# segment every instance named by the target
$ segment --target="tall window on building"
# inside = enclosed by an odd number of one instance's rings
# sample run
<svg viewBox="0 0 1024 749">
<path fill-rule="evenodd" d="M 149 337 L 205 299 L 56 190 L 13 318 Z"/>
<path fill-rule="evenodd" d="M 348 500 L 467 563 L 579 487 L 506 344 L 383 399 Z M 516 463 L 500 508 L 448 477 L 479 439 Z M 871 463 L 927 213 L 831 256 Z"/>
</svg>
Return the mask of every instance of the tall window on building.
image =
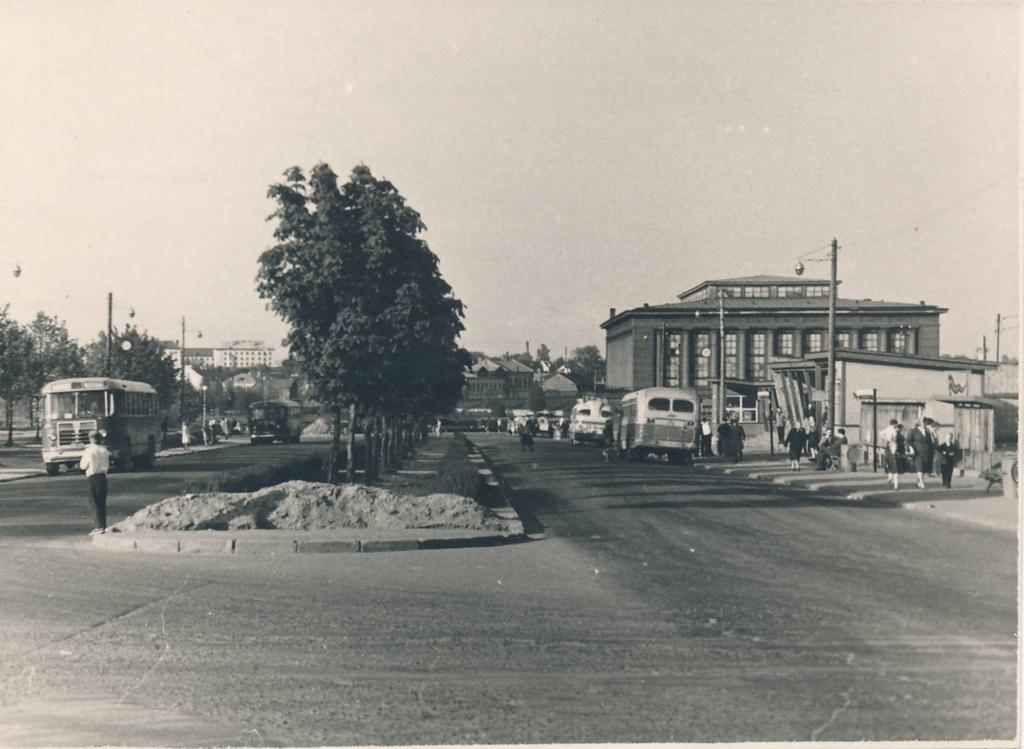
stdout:
<svg viewBox="0 0 1024 749">
<path fill-rule="evenodd" d="M 870 332 L 864 332 L 861 334 L 862 346 L 863 349 L 869 351 L 879 351 L 879 333 L 872 331 Z"/>
<path fill-rule="evenodd" d="M 725 338 L 725 377 L 738 378 L 739 374 L 738 337 L 737 333 L 726 333 Z"/>
<path fill-rule="evenodd" d="M 767 333 L 751 333 L 748 337 L 748 371 L 750 379 L 755 380 L 764 380 L 768 378 L 767 363 Z"/>
<path fill-rule="evenodd" d="M 665 347 L 663 381 L 666 387 L 680 387 L 681 347 L 681 335 L 677 333 L 665 334 Z"/>
<path fill-rule="evenodd" d="M 820 332 L 810 332 L 806 334 L 806 344 L 805 351 L 809 353 L 824 351 L 824 340 L 825 336 Z"/>
<path fill-rule="evenodd" d="M 693 369 L 696 384 L 701 385 L 705 385 L 710 382 L 711 374 L 711 357 L 701 355 L 705 350 L 710 351 L 711 347 L 711 335 L 708 333 L 700 333 L 694 336 L 692 349 Z"/>
<path fill-rule="evenodd" d="M 847 331 L 836 333 L 836 345 L 838 348 L 847 349 L 853 348 L 853 338 L 851 333 Z"/>
<path fill-rule="evenodd" d="M 790 332 L 784 332 L 776 335 L 776 354 L 780 356 L 793 356 L 795 352 L 795 348 L 794 333 Z"/>
<path fill-rule="evenodd" d="M 905 354 L 910 353 L 910 332 L 905 330 L 892 330 L 889 336 L 889 351 L 894 353 Z"/>
</svg>

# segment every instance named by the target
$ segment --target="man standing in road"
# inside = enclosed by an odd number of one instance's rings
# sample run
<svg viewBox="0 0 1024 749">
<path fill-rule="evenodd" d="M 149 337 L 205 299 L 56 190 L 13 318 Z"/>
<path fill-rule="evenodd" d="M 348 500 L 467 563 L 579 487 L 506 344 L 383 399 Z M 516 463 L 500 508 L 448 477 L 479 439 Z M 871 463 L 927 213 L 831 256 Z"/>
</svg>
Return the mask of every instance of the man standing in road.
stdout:
<svg viewBox="0 0 1024 749">
<path fill-rule="evenodd" d="M 110 463 L 110 453 L 108 449 L 101 445 L 101 434 L 97 431 L 92 431 L 89 436 L 91 444 L 85 448 L 79 465 L 86 475 L 89 489 L 90 501 L 94 509 L 96 520 L 96 525 L 90 535 L 101 534 L 105 533 L 106 523 L 107 479 Z"/>
<path fill-rule="evenodd" d="M 708 417 L 704 416 L 701 420 L 700 425 L 700 453 L 701 457 L 712 457 L 712 439 L 713 431 Z"/>
</svg>

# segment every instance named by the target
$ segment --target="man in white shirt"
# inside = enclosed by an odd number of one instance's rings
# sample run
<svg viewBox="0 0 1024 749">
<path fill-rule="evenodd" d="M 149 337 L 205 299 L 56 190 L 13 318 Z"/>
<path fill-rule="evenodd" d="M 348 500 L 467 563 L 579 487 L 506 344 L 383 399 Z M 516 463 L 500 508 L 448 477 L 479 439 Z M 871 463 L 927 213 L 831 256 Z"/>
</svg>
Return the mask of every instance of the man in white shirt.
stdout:
<svg viewBox="0 0 1024 749">
<path fill-rule="evenodd" d="M 101 434 L 97 431 L 92 431 L 89 436 L 91 443 L 84 451 L 79 465 L 86 475 L 89 487 L 90 501 L 94 509 L 96 518 L 96 526 L 89 535 L 101 534 L 105 533 L 106 523 L 107 475 L 110 465 L 110 453 L 108 449 L 101 445 Z"/>
</svg>

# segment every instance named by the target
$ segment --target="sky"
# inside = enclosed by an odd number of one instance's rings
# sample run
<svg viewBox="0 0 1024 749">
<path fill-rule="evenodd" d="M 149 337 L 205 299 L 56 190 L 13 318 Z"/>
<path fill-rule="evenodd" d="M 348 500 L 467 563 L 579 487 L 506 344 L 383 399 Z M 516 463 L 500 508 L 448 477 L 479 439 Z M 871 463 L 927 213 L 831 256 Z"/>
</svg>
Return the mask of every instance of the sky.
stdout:
<svg viewBox="0 0 1024 749">
<path fill-rule="evenodd" d="M 986 334 L 991 357 L 996 315 L 1019 315 L 1020 4 L 1013 2 L 613 2 L 606 0 L 375 2 L 139 2 L 0 0 L 0 298 L 25 323 L 39 310 L 61 317 L 83 343 L 106 326 L 107 292 L 114 295 L 114 325 L 131 322 L 161 338 L 178 339 L 185 317 L 188 346 L 255 338 L 278 344 L 288 330 L 254 291 L 258 257 L 273 242 L 267 188 L 289 167 L 328 162 L 342 178 L 360 162 L 395 184 L 428 227 L 425 236 L 466 312 L 462 346 L 495 354 L 545 343 L 555 352 L 605 341 L 600 326 L 610 310 L 664 303 L 705 279 L 760 274 L 789 275 L 797 259 L 839 238 L 841 296 L 936 304 L 950 309 L 942 318 L 942 352 L 974 356 Z M 1018 354 L 1019 316 L 1002 338 L 1002 353 Z M 827 279 L 828 263 L 807 262 L 808 276 Z"/>
</svg>

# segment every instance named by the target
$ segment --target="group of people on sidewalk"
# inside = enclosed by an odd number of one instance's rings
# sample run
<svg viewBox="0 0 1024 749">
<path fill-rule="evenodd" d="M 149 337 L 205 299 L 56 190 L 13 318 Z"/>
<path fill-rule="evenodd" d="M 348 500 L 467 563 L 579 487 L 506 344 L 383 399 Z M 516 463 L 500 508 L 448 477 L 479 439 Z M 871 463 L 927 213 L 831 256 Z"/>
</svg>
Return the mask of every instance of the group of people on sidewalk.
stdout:
<svg viewBox="0 0 1024 749">
<path fill-rule="evenodd" d="M 721 458 L 727 458 L 740 463 L 743 459 L 743 453 L 746 440 L 746 433 L 737 416 L 732 415 L 723 417 L 717 428 L 713 430 L 710 420 L 706 416 L 701 419 L 699 426 L 697 449 L 700 457 L 713 457 L 714 453 L 712 444 L 714 435 L 717 431 L 717 455 Z"/>
<path fill-rule="evenodd" d="M 879 433 L 880 447 L 884 450 L 883 461 L 887 477 L 887 484 L 894 489 L 899 489 L 899 476 L 911 467 L 916 475 L 916 485 L 920 490 L 925 488 L 925 475 L 933 475 L 937 464 L 943 488 L 950 488 L 954 469 L 962 458 L 962 451 L 951 432 L 946 432 L 940 441 L 937 431 L 937 424 L 932 419 L 925 417 L 914 425 L 909 434 L 905 434 L 903 425 L 894 419 Z"/>
<path fill-rule="evenodd" d="M 842 453 L 842 446 L 848 444 L 845 429 L 839 428 L 834 431 L 827 427 L 822 431 L 812 415 L 799 422 L 793 422 L 788 431 L 783 435 L 784 425 L 780 431 L 780 438 L 783 445 L 787 447 L 791 471 L 801 471 L 801 457 L 808 456 L 816 464 L 817 470 L 828 470 L 838 467 Z"/>
</svg>

